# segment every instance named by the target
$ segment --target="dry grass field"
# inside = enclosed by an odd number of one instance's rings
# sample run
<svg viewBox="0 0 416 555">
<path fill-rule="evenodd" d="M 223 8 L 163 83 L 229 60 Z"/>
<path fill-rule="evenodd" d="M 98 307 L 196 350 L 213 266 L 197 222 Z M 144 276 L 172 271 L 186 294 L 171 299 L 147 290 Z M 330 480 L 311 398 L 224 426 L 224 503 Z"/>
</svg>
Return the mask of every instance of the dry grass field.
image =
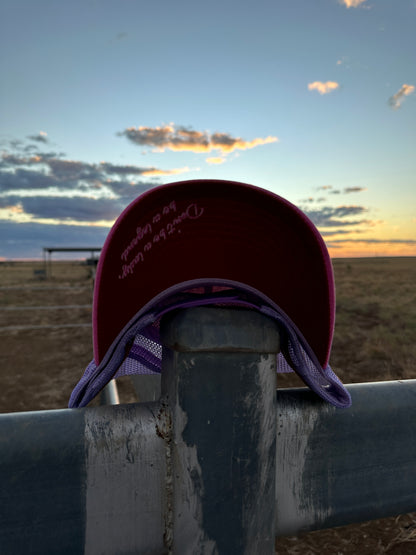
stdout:
<svg viewBox="0 0 416 555">
<path fill-rule="evenodd" d="M 92 356 L 91 330 L 90 326 L 93 283 L 91 269 L 81 262 L 53 262 L 51 277 L 42 280 L 43 262 L 5 262 L 0 264 L 0 341 L 1 365 L 0 412 L 7 412 L 65 408 L 71 391 Z M 337 320 L 331 360 L 332 366 L 344 383 L 416 378 L 416 258 L 374 258 L 370 259 L 335 259 L 334 264 L 337 293 Z M 310 555 L 314 554 L 345 555 L 360 553 L 364 555 L 416 553 L 416 513 L 393 518 L 307 534 L 296 538 L 279 538 L 276 552 L 280 555 Z M 135 396 L 129 381 L 125 379 L 119 382 L 121 402 L 134 402 Z M 295 375 L 279 376 L 281 387 L 300 385 Z"/>
<path fill-rule="evenodd" d="M 416 378 L 416 258 L 377 258 L 335 259 L 333 263 L 336 287 L 336 325 L 330 363 L 334 370 L 344 383 L 357 383 L 401 379 Z M 288 386 L 298 383 L 294 376 L 289 375 Z"/>
</svg>

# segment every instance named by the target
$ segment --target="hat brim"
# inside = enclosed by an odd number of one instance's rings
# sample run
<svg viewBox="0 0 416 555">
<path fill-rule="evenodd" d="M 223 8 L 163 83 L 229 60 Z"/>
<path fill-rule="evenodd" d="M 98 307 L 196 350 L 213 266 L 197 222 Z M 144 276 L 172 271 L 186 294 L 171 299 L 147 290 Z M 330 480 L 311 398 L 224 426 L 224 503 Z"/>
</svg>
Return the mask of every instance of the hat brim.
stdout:
<svg viewBox="0 0 416 555">
<path fill-rule="evenodd" d="M 98 265 L 93 307 L 94 358 L 98 365 L 113 341 L 134 315 L 157 295 L 176 284 L 190 280 L 214 278 L 241 282 L 260 291 L 272 299 L 292 320 L 301 331 L 323 368 L 328 364 L 333 335 L 335 307 L 332 265 L 323 239 L 311 221 L 294 205 L 267 190 L 241 183 L 215 180 L 197 180 L 174 183 L 154 188 L 144 193 L 128 206 L 116 221 L 105 242 Z"/>
</svg>

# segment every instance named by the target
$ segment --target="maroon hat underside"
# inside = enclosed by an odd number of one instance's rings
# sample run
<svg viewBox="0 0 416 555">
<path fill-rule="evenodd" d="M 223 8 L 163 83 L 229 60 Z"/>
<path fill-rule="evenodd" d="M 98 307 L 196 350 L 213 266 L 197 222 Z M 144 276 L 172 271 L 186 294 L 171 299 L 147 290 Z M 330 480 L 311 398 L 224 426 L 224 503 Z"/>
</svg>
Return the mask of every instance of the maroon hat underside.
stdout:
<svg viewBox="0 0 416 555">
<path fill-rule="evenodd" d="M 307 217 L 291 203 L 266 190 L 241 183 L 213 180 L 197 180 L 169 184 L 149 190 L 128 206 L 118 219 L 109 234 L 101 254 L 97 271 L 93 313 L 94 343 L 94 355 L 97 365 L 117 335 L 135 314 L 154 297 L 171 286 L 190 280 L 214 278 L 241 282 L 257 289 L 270 298 L 289 316 L 301 331 L 323 367 L 327 366 L 333 335 L 335 302 L 332 267 L 326 247 L 319 233 Z"/>
</svg>

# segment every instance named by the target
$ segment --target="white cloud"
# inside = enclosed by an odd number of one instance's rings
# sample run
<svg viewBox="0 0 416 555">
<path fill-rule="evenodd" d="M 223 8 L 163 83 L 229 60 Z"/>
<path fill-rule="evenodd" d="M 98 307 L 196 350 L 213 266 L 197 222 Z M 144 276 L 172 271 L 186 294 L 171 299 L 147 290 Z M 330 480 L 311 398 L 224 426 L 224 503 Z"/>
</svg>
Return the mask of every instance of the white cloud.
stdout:
<svg viewBox="0 0 416 555">
<path fill-rule="evenodd" d="M 339 88 L 339 83 L 332 81 L 323 82 L 319 81 L 314 81 L 316 82 L 309 83 L 308 86 L 308 90 L 315 90 L 319 92 L 322 95 L 330 93 Z"/>
<path fill-rule="evenodd" d="M 348 8 L 354 8 L 358 7 L 366 2 L 366 0 L 340 0 L 340 3 L 347 7 Z"/>
<path fill-rule="evenodd" d="M 390 96 L 389 102 L 390 106 L 395 110 L 401 107 L 401 105 L 406 97 L 414 92 L 415 88 L 413 85 L 403 84 L 401 88 L 391 97 Z"/>
<path fill-rule="evenodd" d="M 206 159 L 206 162 L 209 164 L 214 164 L 219 165 L 225 162 L 226 161 L 225 158 L 221 157 L 210 157 Z"/>
</svg>

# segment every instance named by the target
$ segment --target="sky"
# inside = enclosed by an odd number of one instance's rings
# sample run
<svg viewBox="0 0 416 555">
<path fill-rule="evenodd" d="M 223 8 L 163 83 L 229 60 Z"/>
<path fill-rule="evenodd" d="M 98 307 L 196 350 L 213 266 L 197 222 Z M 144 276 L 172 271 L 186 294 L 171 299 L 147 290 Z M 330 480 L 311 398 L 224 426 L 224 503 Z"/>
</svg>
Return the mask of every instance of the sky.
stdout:
<svg viewBox="0 0 416 555">
<path fill-rule="evenodd" d="M 43 246 L 101 246 L 118 214 L 143 191 L 161 184 L 190 179 L 226 179 L 253 184 L 275 192 L 301 208 L 319 228 L 332 257 L 381 256 L 416 256 L 416 0 L 182 0 L 71 0 L 2 0 L 0 7 L 0 259 L 41 257 Z"/>
</svg>

